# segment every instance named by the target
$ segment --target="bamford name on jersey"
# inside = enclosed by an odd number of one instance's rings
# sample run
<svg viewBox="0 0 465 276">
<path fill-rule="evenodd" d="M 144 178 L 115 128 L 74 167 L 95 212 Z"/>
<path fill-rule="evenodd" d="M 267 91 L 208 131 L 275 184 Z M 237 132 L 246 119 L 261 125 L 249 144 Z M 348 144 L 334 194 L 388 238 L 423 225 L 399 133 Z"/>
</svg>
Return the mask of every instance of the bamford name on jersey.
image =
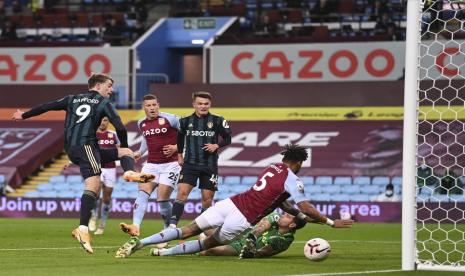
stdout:
<svg viewBox="0 0 465 276">
<path fill-rule="evenodd" d="M 215 135 L 215 131 L 196 131 L 198 130 L 193 131 L 187 130 L 187 135 L 192 136 L 202 136 L 213 137 Z"/>
<path fill-rule="evenodd" d="M 80 99 L 75 99 L 74 98 L 73 103 L 80 103 L 84 102 L 88 103 L 97 104 L 99 103 L 99 100 L 97 99 L 82 98 Z"/>
</svg>

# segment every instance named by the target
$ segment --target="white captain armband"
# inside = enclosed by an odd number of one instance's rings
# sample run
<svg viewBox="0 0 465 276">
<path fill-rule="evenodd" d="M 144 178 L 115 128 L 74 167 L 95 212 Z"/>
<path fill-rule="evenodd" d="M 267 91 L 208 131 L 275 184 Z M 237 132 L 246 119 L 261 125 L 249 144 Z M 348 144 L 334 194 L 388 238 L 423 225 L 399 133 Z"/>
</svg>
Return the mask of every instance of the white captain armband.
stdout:
<svg viewBox="0 0 465 276">
<path fill-rule="evenodd" d="M 297 218 L 301 220 L 305 220 L 307 217 L 304 213 L 300 212 L 296 215 Z"/>
</svg>

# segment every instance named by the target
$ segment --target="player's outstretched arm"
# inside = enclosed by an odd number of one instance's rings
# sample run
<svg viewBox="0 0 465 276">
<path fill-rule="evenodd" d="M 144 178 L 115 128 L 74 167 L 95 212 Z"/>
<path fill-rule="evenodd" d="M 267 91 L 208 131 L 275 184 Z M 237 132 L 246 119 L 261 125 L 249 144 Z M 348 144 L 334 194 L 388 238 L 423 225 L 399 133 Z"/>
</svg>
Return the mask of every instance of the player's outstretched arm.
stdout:
<svg viewBox="0 0 465 276">
<path fill-rule="evenodd" d="M 14 121 L 23 120 L 32 117 L 37 116 L 48 111 L 53 110 L 66 110 L 68 100 L 68 96 L 58 100 L 45 103 L 32 108 L 28 111 L 24 112 L 18 109 L 13 113 L 12 118 Z"/>
<path fill-rule="evenodd" d="M 20 120 L 24 120 L 23 119 L 22 115 L 24 112 L 18 109 L 13 113 L 12 118 L 12 119 L 16 121 Z"/>
<path fill-rule="evenodd" d="M 348 228 L 352 226 L 354 222 L 353 220 L 342 220 L 338 219 L 334 221 L 322 215 L 310 202 L 306 201 L 302 201 L 297 204 L 298 208 L 304 213 L 312 219 L 313 219 L 313 222 L 318 223 L 323 223 L 328 225 L 334 228 Z"/>
</svg>

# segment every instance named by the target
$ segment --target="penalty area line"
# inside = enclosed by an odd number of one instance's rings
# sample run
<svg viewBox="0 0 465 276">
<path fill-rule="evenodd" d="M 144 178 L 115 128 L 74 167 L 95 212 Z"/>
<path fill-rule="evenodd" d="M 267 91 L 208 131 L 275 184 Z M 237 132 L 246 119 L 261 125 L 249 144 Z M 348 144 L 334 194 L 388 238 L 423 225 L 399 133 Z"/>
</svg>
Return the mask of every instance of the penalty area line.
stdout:
<svg viewBox="0 0 465 276">
<path fill-rule="evenodd" d="M 325 273 L 307 274 L 303 274 L 287 275 L 290 276 L 317 276 L 336 275 L 347 275 L 366 274 L 371 274 L 384 273 L 399 272 L 403 270 L 399 269 L 392 269 L 390 270 L 383 270 L 363 271 L 359 271 L 343 272 Z"/>
</svg>

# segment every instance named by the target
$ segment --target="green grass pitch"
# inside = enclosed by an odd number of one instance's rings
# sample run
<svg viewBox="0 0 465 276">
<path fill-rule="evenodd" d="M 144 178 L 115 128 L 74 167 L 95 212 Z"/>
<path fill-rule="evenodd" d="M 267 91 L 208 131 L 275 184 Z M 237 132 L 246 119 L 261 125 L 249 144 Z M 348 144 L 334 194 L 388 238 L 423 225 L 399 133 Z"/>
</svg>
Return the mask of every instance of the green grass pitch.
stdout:
<svg viewBox="0 0 465 276">
<path fill-rule="evenodd" d="M 85 253 L 71 236 L 71 232 L 79 219 L 12 219 L 0 218 L 0 275 L 114 275 L 123 276 L 156 275 L 168 276 L 181 275 L 236 275 L 240 276 L 253 275 L 345 275 L 340 273 L 366 272 L 358 275 L 457 275 L 461 273 L 445 272 L 430 272 L 422 271 L 408 272 L 396 271 L 388 272 L 383 270 L 401 270 L 401 224 L 355 224 L 352 229 L 335 229 L 322 225 L 308 225 L 296 234 L 296 240 L 288 251 L 272 258 L 240 260 L 235 257 L 206 257 L 192 256 L 150 257 L 148 248 L 137 252 L 128 259 L 115 259 L 114 255 L 117 248 L 127 240 L 128 236 L 120 231 L 117 226 L 119 220 L 109 220 L 105 235 L 94 237 L 93 244 L 95 252 L 92 256 Z M 311 262 L 303 256 L 303 243 L 313 237 L 320 237 L 329 241 L 332 247 L 331 257 L 322 262 Z M 146 220 L 143 225 L 142 237 L 148 236 L 161 228 L 161 221 Z"/>
</svg>

